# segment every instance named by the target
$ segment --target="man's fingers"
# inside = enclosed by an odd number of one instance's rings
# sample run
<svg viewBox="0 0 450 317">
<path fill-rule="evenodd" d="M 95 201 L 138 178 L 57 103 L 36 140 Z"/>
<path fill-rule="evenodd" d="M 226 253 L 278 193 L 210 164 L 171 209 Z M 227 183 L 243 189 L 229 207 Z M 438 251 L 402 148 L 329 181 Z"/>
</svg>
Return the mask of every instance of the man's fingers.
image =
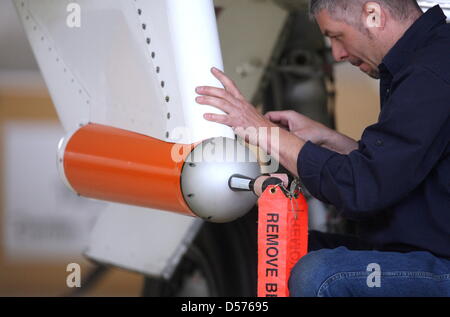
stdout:
<svg viewBox="0 0 450 317">
<path fill-rule="evenodd" d="M 265 114 L 265 117 L 272 122 L 278 124 L 283 125 L 281 126 L 289 128 L 289 116 L 287 112 L 285 111 L 279 111 L 275 112 L 269 112 Z"/>
<path fill-rule="evenodd" d="M 229 117 L 230 116 L 217 114 L 207 113 L 208 114 L 204 114 L 204 119 L 208 120 L 209 121 L 218 123 L 230 126 L 230 122 Z"/>
<path fill-rule="evenodd" d="M 207 96 L 201 96 L 196 98 L 197 103 L 201 104 L 202 105 L 207 105 L 212 106 L 219 109 L 220 110 L 224 111 L 225 113 L 229 113 L 231 112 L 233 107 L 230 103 L 223 99 L 215 97 Z"/>
<path fill-rule="evenodd" d="M 281 121 L 281 120 L 289 118 L 290 114 L 291 115 L 293 114 L 289 111 L 273 111 L 265 114 L 266 118 L 267 118 L 270 120 L 272 120 Z"/>
<path fill-rule="evenodd" d="M 197 87 L 196 91 L 199 95 L 210 96 L 224 99 L 228 101 L 231 105 L 235 105 L 238 102 L 235 97 L 225 90 L 221 88 L 211 87 L 207 86 Z"/>
<path fill-rule="evenodd" d="M 215 77 L 221 82 L 224 87 L 234 98 L 239 99 L 243 99 L 243 97 L 241 93 L 232 80 L 221 71 L 220 70 L 216 68 L 212 68 L 211 72 L 212 72 Z"/>
<path fill-rule="evenodd" d="M 273 122 L 278 122 L 280 121 L 280 117 L 278 113 L 276 112 L 269 112 L 264 115 L 267 119 L 268 119 Z"/>
</svg>

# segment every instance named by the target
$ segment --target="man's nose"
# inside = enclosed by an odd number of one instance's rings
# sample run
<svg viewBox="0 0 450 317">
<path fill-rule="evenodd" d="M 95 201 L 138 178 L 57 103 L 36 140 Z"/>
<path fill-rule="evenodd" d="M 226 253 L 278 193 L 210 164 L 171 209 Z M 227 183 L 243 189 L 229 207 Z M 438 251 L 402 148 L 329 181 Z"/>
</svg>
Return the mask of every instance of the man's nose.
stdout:
<svg viewBox="0 0 450 317">
<path fill-rule="evenodd" d="M 332 44 L 332 50 L 333 56 L 336 62 L 341 62 L 346 60 L 349 58 L 349 54 L 348 53 L 344 48 L 343 46 L 335 42 L 333 43 Z"/>
</svg>

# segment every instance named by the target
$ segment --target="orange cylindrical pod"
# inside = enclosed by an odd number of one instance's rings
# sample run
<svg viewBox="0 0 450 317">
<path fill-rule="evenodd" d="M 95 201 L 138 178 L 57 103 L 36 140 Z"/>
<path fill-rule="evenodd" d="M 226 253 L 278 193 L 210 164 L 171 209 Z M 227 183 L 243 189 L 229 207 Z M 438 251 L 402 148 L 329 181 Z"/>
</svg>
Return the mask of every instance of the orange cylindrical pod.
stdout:
<svg viewBox="0 0 450 317">
<path fill-rule="evenodd" d="M 63 175 L 72 189 L 80 195 L 86 197 L 132 205 L 177 212 L 188 215 L 194 215 L 185 201 L 181 189 L 180 178 L 185 158 L 181 161 L 172 159 L 172 149 L 174 144 L 129 131 L 98 124 L 89 124 L 82 127 L 64 142 L 66 146 L 60 152 L 60 164 L 63 168 Z"/>
</svg>

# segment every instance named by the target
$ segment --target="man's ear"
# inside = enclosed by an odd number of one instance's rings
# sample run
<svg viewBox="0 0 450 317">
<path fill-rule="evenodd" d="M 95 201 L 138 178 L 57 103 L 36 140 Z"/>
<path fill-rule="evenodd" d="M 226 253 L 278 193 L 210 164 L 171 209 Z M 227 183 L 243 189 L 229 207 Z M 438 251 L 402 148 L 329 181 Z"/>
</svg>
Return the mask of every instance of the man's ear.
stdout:
<svg viewBox="0 0 450 317">
<path fill-rule="evenodd" d="M 384 28 L 386 21 L 386 16 L 384 11 L 378 2 L 366 2 L 363 8 L 363 12 L 364 24 L 366 28 Z"/>
</svg>

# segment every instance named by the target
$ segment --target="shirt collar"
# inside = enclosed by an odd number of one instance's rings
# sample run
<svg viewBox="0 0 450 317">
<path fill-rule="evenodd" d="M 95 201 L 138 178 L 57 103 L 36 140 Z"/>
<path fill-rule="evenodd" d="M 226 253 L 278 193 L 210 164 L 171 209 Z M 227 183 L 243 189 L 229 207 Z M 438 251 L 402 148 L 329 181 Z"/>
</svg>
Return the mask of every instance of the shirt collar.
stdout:
<svg viewBox="0 0 450 317">
<path fill-rule="evenodd" d="M 387 68 L 392 75 L 398 72 L 407 64 L 408 64 L 414 52 L 425 44 L 426 40 L 430 37 L 429 31 L 439 25 L 446 23 L 446 17 L 439 5 L 437 5 L 430 9 L 421 16 L 406 32 L 402 37 L 394 46 L 383 59 L 380 69 Z"/>
</svg>

